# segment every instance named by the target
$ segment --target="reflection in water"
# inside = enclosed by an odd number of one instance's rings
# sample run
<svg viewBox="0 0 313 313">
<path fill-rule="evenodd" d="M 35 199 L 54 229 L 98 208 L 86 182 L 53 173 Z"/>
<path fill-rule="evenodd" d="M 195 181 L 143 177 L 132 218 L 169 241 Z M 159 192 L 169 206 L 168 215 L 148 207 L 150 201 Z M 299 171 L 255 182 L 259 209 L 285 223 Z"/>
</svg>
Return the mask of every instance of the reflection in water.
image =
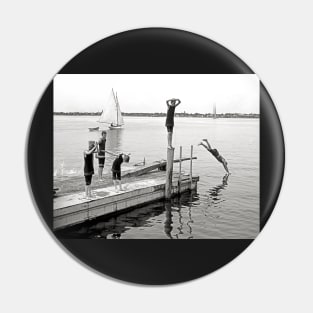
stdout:
<svg viewBox="0 0 313 313">
<path fill-rule="evenodd" d="M 166 210 L 164 226 L 164 231 L 167 236 L 172 239 L 174 236 L 177 240 L 181 238 L 192 239 L 193 238 L 192 233 L 192 222 L 193 224 L 192 215 L 192 211 L 193 203 L 199 199 L 197 195 L 193 192 L 189 192 L 191 193 L 186 193 L 175 199 L 170 202 L 165 203 L 165 210 Z M 171 225 L 177 225 L 176 229 Z M 186 226 L 184 229 L 184 224 Z"/>
<path fill-rule="evenodd" d="M 139 207 L 117 216 L 109 217 L 100 217 L 90 221 L 62 230 L 56 232 L 57 236 L 64 238 L 114 239 L 133 238 L 143 238 L 137 235 L 133 236 L 133 230 L 136 229 L 136 234 L 145 228 L 149 228 L 149 238 L 159 238 L 160 232 L 163 232 L 167 238 L 174 239 L 193 239 L 192 228 L 192 211 L 199 198 L 197 194 L 193 192 L 184 194 L 179 198 L 168 201 L 160 201 L 152 203 L 143 207 Z"/>
<path fill-rule="evenodd" d="M 215 226 L 216 226 L 216 221 L 220 218 L 220 214 L 219 212 L 222 206 L 222 204 L 225 200 L 222 195 L 222 191 L 225 189 L 228 184 L 228 182 L 229 174 L 226 174 L 222 179 L 222 183 L 208 190 L 208 198 L 207 200 L 208 206 L 204 215 L 212 220 Z"/>
<path fill-rule="evenodd" d="M 165 234 L 171 239 L 173 239 L 171 233 L 173 229 L 172 224 L 173 224 L 172 217 L 172 206 L 171 202 L 167 201 L 166 203 L 165 201 L 165 215 L 164 230 Z"/>
<path fill-rule="evenodd" d="M 212 201 L 214 205 L 219 204 L 219 203 L 224 201 L 221 196 L 220 194 L 223 189 L 228 185 L 228 180 L 229 174 L 227 174 L 223 177 L 222 182 L 222 184 L 220 184 L 214 187 L 209 190 L 209 199 L 211 199 L 211 203 Z"/>
</svg>

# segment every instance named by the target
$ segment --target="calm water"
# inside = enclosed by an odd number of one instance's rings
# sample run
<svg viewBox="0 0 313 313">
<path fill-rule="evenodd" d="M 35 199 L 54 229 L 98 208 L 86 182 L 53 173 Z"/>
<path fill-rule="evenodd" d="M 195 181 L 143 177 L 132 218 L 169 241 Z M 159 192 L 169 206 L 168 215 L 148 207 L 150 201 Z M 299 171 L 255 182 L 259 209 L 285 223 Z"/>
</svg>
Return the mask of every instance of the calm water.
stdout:
<svg viewBox="0 0 313 313">
<path fill-rule="evenodd" d="M 183 156 L 190 156 L 190 145 L 194 145 L 194 154 L 198 159 L 193 162 L 193 173 L 200 176 L 197 192 L 185 194 L 181 199 L 175 201 L 171 204 L 157 202 L 112 218 L 100 218 L 94 221 L 73 227 L 62 232 L 62 236 L 78 238 L 143 238 L 147 239 L 170 238 L 190 239 L 205 238 L 255 238 L 259 231 L 259 119 L 224 119 L 176 118 L 174 131 L 173 142 L 175 148 L 175 157 L 179 156 L 179 145 L 183 146 Z M 113 151 L 131 152 L 131 161 L 128 166 L 141 161 L 145 158 L 147 163 L 166 158 L 167 134 L 164 124 L 164 118 L 138 117 L 125 117 L 125 128 L 121 130 L 108 131 L 107 142 L 107 149 Z M 54 116 L 54 177 L 55 181 L 69 177 L 79 176 L 83 179 L 83 159 L 82 154 L 86 147 L 89 140 L 97 140 L 100 132 L 89 132 L 87 127 L 97 127 L 96 117 L 78 117 Z M 196 146 L 203 138 L 207 138 L 213 147 L 218 149 L 228 162 L 231 175 L 227 178 L 222 165 L 202 147 Z M 104 171 L 107 175 L 111 175 L 110 169 L 111 161 L 108 157 Z M 183 162 L 183 170 L 189 172 L 189 162 Z"/>
</svg>

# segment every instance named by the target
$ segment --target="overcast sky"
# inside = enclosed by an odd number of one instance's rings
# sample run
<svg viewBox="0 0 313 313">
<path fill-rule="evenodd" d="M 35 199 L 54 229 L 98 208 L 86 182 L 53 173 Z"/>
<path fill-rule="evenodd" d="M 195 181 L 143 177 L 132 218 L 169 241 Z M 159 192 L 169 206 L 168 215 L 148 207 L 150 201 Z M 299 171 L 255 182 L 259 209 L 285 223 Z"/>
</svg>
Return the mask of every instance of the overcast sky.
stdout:
<svg viewBox="0 0 313 313">
<path fill-rule="evenodd" d="M 54 112 L 96 112 L 104 110 L 112 88 L 117 92 L 122 112 L 166 112 L 166 100 L 174 97 L 181 99 L 181 104 L 177 107 L 176 112 L 201 113 L 212 113 L 214 103 L 216 103 L 217 113 L 259 113 L 259 80 L 256 75 L 244 74 L 215 75 L 207 74 L 186 74 L 182 75 L 176 74 L 107 74 L 65 74 L 54 77 Z"/>
</svg>

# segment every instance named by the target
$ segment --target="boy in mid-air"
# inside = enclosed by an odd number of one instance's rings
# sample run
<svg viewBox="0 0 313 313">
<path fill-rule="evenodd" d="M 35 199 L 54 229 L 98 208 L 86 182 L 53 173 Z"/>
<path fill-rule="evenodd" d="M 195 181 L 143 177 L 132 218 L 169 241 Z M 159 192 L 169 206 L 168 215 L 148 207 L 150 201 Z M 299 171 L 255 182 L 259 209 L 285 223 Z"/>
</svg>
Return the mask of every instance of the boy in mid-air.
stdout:
<svg viewBox="0 0 313 313">
<path fill-rule="evenodd" d="M 168 135 L 168 148 L 170 149 L 174 148 L 172 146 L 172 139 L 174 124 L 174 120 L 175 108 L 182 102 L 178 99 L 173 99 L 175 98 L 166 101 L 167 105 L 167 111 L 166 122 L 165 126 L 167 127 Z"/>
<path fill-rule="evenodd" d="M 126 190 L 122 188 L 121 177 L 121 164 L 124 162 L 128 163 L 130 158 L 129 155 L 130 154 L 119 153 L 121 154 L 116 154 L 106 150 L 105 152 L 110 154 L 116 157 L 112 164 L 112 178 L 115 189 L 117 192 L 117 187 L 116 180 L 120 181 L 119 182 L 120 191 Z"/>
<path fill-rule="evenodd" d="M 85 187 L 86 198 L 90 198 L 92 197 L 91 192 L 91 186 L 92 176 L 94 173 L 93 158 L 93 154 L 96 150 L 97 147 L 95 143 L 91 141 L 89 141 L 88 146 L 88 150 L 85 150 L 84 153 L 84 173 L 86 186 Z"/>
<path fill-rule="evenodd" d="M 226 162 L 225 158 L 220 155 L 217 149 L 212 149 L 212 148 L 209 143 L 207 139 L 203 139 L 203 142 L 200 142 L 199 145 L 200 147 L 201 145 L 211 153 L 224 167 L 228 175 L 229 174 L 230 174 L 227 166 L 227 162 Z M 205 143 L 207 144 L 204 144 Z"/>
</svg>

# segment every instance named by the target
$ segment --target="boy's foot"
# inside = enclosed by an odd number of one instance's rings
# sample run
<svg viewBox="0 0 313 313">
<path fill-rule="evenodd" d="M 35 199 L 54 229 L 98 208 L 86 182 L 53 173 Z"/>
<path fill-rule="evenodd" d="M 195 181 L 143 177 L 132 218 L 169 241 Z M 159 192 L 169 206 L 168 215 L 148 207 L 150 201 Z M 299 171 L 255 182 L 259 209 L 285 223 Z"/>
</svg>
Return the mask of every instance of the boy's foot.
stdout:
<svg viewBox="0 0 313 313">
<path fill-rule="evenodd" d="M 197 144 L 199 145 L 197 146 L 200 146 L 204 144 L 201 142 Z"/>
</svg>

